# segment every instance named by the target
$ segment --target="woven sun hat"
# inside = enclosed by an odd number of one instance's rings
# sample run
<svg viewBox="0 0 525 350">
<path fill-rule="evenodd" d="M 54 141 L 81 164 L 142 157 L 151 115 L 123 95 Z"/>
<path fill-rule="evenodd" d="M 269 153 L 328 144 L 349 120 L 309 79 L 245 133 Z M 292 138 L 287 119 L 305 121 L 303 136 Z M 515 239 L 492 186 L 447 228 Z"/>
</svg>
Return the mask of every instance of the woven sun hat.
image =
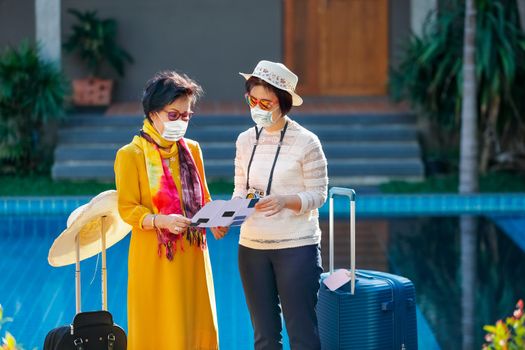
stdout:
<svg viewBox="0 0 525 350">
<path fill-rule="evenodd" d="M 101 252 L 101 238 L 102 228 L 106 233 L 106 249 L 115 244 L 125 237 L 131 231 L 131 226 L 123 221 L 118 212 L 118 200 L 117 191 L 113 190 L 109 190 L 99 194 L 93 198 L 86 204 L 79 207 L 70 214 L 67 221 L 67 227 L 54 241 L 49 251 L 48 257 L 48 261 L 51 266 L 57 267 L 72 264 L 76 262 L 76 237 L 79 237 L 80 247 L 80 260 L 84 260 Z"/>
<path fill-rule="evenodd" d="M 265 60 L 261 60 L 257 65 L 251 74 L 243 73 L 238 73 L 241 75 L 247 80 L 253 76 L 261 79 L 273 86 L 279 89 L 287 91 L 292 95 L 292 106 L 300 106 L 303 102 L 303 100 L 295 91 L 298 81 L 298 77 L 282 63 L 273 62 Z"/>
</svg>

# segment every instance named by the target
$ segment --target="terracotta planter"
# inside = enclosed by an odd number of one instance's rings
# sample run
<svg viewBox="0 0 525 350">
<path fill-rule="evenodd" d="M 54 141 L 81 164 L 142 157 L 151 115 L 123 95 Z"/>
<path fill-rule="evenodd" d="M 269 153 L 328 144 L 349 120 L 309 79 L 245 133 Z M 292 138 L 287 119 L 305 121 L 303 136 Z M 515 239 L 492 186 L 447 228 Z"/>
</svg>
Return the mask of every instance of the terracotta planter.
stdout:
<svg viewBox="0 0 525 350">
<path fill-rule="evenodd" d="M 90 78 L 86 79 L 81 79 L 73 80 L 73 101 L 76 106 L 108 106 L 111 102 L 111 98 L 113 85 L 113 81 L 104 79 L 94 78 Z"/>
</svg>

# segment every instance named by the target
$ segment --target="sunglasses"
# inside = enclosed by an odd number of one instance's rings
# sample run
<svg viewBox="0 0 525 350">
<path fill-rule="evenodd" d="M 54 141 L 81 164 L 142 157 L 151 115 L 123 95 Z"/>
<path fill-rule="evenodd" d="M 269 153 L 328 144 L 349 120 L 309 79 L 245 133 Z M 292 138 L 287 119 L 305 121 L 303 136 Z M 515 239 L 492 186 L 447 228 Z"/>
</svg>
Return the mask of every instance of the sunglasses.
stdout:
<svg viewBox="0 0 525 350">
<path fill-rule="evenodd" d="M 259 105 L 260 108 L 265 111 L 270 111 L 275 104 L 275 102 L 270 100 L 264 99 L 258 99 L 254 97 L 248 93 L 246 93 L 245 96 L 246 101 L 250 108 L 254 108 L 255 106 Z"/>
<path fill-rule="evenodd" d="M 175 121 L 180 119 L 184 121 L 189 121 L 192 117 L 194 113 L 192 112 L 185 112 L 181 113 L 181 112 L 175 110 L 175 111 L 166 112 L 167 114 L 168 119 L 171 121 Z"/>
</svg>

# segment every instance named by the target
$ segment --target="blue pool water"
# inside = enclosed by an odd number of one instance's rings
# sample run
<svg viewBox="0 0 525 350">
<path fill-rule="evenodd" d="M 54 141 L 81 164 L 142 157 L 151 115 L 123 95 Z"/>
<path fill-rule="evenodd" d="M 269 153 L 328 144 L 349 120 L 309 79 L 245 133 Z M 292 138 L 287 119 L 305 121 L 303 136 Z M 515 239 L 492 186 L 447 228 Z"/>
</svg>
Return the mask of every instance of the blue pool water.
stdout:
<svg viewBox="0 0 525 350">
<path fill-rule="evenodd" d="M 388 254 L 390 266 L 395 272 L 411 279 L 416 287 L 416 300 L 420 309 L 442 349 L 460 349 L 462 336 L 461 297 L 462 293 L 461 258 L 461 236 L 458 217 L 445 217 L 433 218 L 397 218 L 389 221 L 389 239 Z M 512 237 L 499 229 L 500 225 L 487 218 L 479 218 L 476 237 L 474 261 L 476 268 L 474 279 L 474 293 L 471 297 L 475 312 L 474 317 L 471 321 L 474 325 L 475 349 L 481 349 L 484 337 L 483 326 L 512 315 L 516 302 L 520 299 L 525 299 L 525 253 Z M 525 225 L 525 217 L 513 217 L 512 221 Z M 525 236 L 521 234 L 520 241 L 525 241 Z"/>
<path fill-rule="evenodd" d="M 64 229 L 67 216 L 50 215 L 38 216 L 0 217 L 1 256 L 0 271 L 0 301 L 4 308 L 4 315 L 14 317 L 14 323 L 4 325 L 28 350 L 34 347 L 41 348 L 46 334 L 51 328 L 72 322 L 75 312 L 74 265 L 54 269 L 47 264 L 47 254 L 55 236 Z M 252 343 L 253 333 L 237 269 L 237 254 L 238 228 L 233 230 L 222 241 L 216 241 L 209 235 L 209 247 L 214 277 L 221 348 L 228 349 L 248 349 Z M 125 239 L 109 249 L 107 254 L 108 276 L 108 308 L 112 312 L 115 322 L 126 329 L 127 256 L 129 244 L 129 234 Z M 100 262 L 95 256 L 81 263 L 82 279 L 82 305 L 84 311 L 100 309 Z"/>
<path fill-rule="evenodd" d="M 391 271 L 411 278 L 416 286 L 418 307 L 418 339 L 421 349 L 452 349 L 460 341 L 459 286 L 458 229 L 457 218 L 442 216 L 461 213 L 480 214 L 500 213 L 509 215 L 492 218 L 497 226 L 484 219 L 479 236 L 478 266 L 480 271 L 479 284 L 479 328 L 504 316 L 511 311 L 518 297 L 525 297 L 525 282 L 519 276 L 525 275 L 525 253 L 520 247 L 525 240 L 523 231 L 518 232 L 524 225 L 525 195 L 493 196 L 482 198 L 478 197 L 414 196 L 371 196 L 358 198 L 358 217 L 388 217 L 390 230 L 386 251 Z M 74 315 L 74 266 L 53 268 L 47 264 L 48 250 L 56 236 L 64 229 L 68 213 L 89 199 L 85 197 L 71 198 L 0 200 L 0 302 L 4 307 L 4 315 L 14 317 L 14 322 L 5 324 L 1 332 L 8 330 L 28 349 L 41 348 L 47 331 L 57 326 L 70 323 Z M 238 229 L 233 229 L 225 239 L 216 242 L 210 235 L 209 245 L 214 277 L 221 348 L 230 350 L 251 348 L 253 334 L 237 269 L 237 251 Z M 108 304 L 116 322 L 126 328 L 127 251 L 130 241 L 128 237 L 108 250 Z M 83 311 L 100 309 L 100 265 L 95 257 L 82 263 L 82 289 Z M 337 201 L 338 216 L 348 213 L 348 204 Z M 413 214 L 442 215 L 436 218 L 412 218 Z M 327 206 L 321 209 L 321 215 L 326 218 Z M 289 348 L 284 334 L 285 348 Z M 479 330 L 478 340 L 484 335 Z M 507 232 L 503 234 L 497 227 Z"/>
</svg>

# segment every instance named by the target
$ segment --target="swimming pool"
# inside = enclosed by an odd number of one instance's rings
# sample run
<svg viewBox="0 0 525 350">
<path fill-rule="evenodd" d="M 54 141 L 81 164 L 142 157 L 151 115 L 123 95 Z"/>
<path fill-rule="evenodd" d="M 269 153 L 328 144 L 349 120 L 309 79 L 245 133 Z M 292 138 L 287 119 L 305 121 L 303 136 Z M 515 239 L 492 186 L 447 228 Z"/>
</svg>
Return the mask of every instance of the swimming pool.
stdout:
<svg viewBox="0 0 525 350">
<path fill-rule="evenodd" d="M 48 331 L 57 326 L 70 323 L 75 313 L 74 265 L 58 268 L 53 268 L 47 264 L 48 250 L 57 234 L 64 229 L 67 216 L 55 215 L 36 216 L 0 217 L 1 254 L 0 271 L 0 301 L 4 307 L 4 315 L 14 317 L 14 323 L 4 325 L 28 350 L 34 347 L 42 348 L 44 338 Z M 252 342 L 253 334 L 237 270 L 237 250 L 238 230 L 233 229 L 230 235 L 218 242 L 209 236 L 209 247 L 214 277 L 221 348 L 228 349 L 247 349 Z M 127 256 L 129 244 L 129 234 L 125 239 L 109 249 L 107 255 L 108 277 L 108 309 L 113 315 L 115 322 L 126 329 Z M 100 262 L 94 257 L 81 263 L 83 311 L 100 309 Z"/>
<path fill-rule="evenodd" d="M 390 268 L 396 273 L 409 277 L 415 283 L 417 304 L 442 349 L 461 349 L 462 330 L 461 325 L 461 259 L 459 217 L 426 217 L 424 218 L 398 218 L 389 220 L 390 243 L 388 249 Z M 505 234 L 488 218 L 480 218 L 477 233 L 477 243 L 475 248 L 476 282 L 474 300 L 475 316 L 473 320 L 475 332 L 475 349 L 480 349 L 484 338 L 483 325 L 494 324 L 497 320 L 511 315 L 517 300 L 525 298 L 525 252 L 509 236 Z M 525 225 L 525 218 L 520 220 Z"/>
<path fill-rule="evenodd" d="M 358 213 L 362 222 L 366 217 L 383 218 L 388 215 L 388 238 L 385 249 L 391 271 L 411 278 L 416 286 L 420 317 L 418 325 L 420 349 L 439 349 L 436 339 L 443 349 L 453 348 L 459 337 L 458 255 L 459 235 L 457 219 L 449 216 L 466 211 L 472 214 L 495 213 L 519 214 L 524 212 L 525 195 L 493 195 L 483 200 L 479 197 L 399 196 L 358 196 Z M 46 333 L 55 326 L 69 323 L 74 315 L 74 267 L 52 268 L 47 263 L 47 252 L 53 240 L 64 228 L 68 212 L 87 201 L 86 197 L 70 198 L 46 198 L 0 199 L 0 302 L 4 307 L 4 315 L 14 317 L 14 322 L 5 326 L 26 348 L 41 347 Z M 510 312 L 520 292 L 524 298 L 525 286 L 517 274 L 525 275 L 525 252 L 487 220 L 481 225 L 478 264 L 481 270 L 479 312 L 483 317 L 478 323 L 492 322 Z M 237 270 L 237 251 L 238 229 L 234 229 L 224 240 L 216 241 L 210 236 L 209 243 L 216 293 L 221 349 L 247 349 L 251 347 L 253 334 Z M 126 327 L 126 291 L 128 238 L 108 250 L 108 305 L 117 323 Z M 83 310 L 94 310 L 100 308 L 100 266 L 94 257 L 82 263 L 83 281 Z M 348 208 L 344 202 L 337 202 L 338 216 L 344 216 Z M 438 217 L 413 218 L 417 215 L 442 215 Z M 326 208 L 322 208 L 321 215 L 326 216 Z"/>
</svg>

